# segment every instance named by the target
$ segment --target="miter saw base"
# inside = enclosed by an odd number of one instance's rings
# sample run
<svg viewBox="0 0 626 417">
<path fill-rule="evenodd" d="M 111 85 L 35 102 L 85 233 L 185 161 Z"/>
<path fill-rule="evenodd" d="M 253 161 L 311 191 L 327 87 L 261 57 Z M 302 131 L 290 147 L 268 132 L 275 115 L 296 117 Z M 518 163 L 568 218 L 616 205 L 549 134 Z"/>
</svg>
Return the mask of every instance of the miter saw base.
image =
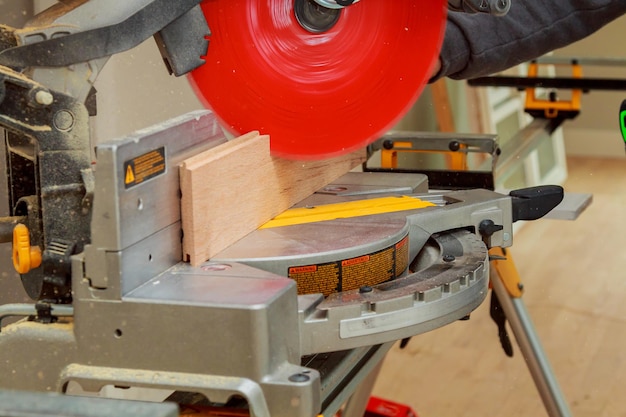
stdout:
<svg viewBox="0 0 626 417">
<path fill-rule="evenodd" d="M 83 252 L 72 257 L 73 310 L 69 318 L 56 317 L 54 305 L 47 313 L 58 320 L 49 324 L 26 320 L 3 328 L 0 337 L 2 388 L 63 391 L 72 382 L 91 392 L 108 385 L 157 388 L 199 393 L 219 404 L 234 396 L 245 398 L 253 415 L 282 415 L 313 416 L 349 395 L 354 385 L 344 386 L 339 376 L 354 378 L 352 370 L 378 360 L 393 341 L 428 331 L 466 316 L 486 298 L 488 282 L 487 245 L 504 246 L 511 244 L 512 198 L 485 190 L 427 193 L 424 176 L 353 172 L 301 203 L 307 206 L 402 195 L 428 201 L 430 206 L 417 209 L 258 230 L 198 268 L 181 262 L 179 187 L 176 166 L 189 155 L 225 142 L 214 114 L 202 110 L 136 133 L 124 140 L 99 145 L 93 200 L 92 239 Z M 296 282 L 288 277 L 290 268 L 316 265 L 334 268 L 366 266 L 376 257 L 399 270 L 380 283 L 369 282 L 365 272 L 351 288 L 325 296 L 318 292 L 298 295 Z M 140 182 L 129 183 L 126 173 L 128 162 L 152 152 L 164 156 L 157 174 Z M 310 367 L 315 361 L 300 362 L 304 356 L 326 354 L 337 373 Z M 481 236 L 481 224 L 488 221 L 501 228 Z"/>
</svg>

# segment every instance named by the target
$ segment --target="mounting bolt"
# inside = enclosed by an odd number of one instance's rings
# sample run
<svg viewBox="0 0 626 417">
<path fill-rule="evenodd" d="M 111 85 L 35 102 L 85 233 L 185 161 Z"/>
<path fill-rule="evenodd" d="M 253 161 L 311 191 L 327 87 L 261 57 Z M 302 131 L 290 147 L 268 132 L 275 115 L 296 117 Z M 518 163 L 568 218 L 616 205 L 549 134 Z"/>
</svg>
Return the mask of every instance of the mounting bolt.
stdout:
<svg viewBox="0 0 626 417">
<path fill-rule="evenodd" d="M 450 151 L 456 152 L 457 151 L 461 148 L 461 144 L 457 141 L 451 141 L 448 146 Z"/>
<path fill-rule="evenodd" d="M 387 150 L 390 150 L 394 148 L 394 142 L 391 140 L 388 139 L 383 141 L 383 148 Z"/>
<path fill-rule="evenodd" d="M 306 382 L 310 380 L 310 378 L 309 376 L 302 373 L 297 373 L 292 375 L 287 379 L 291 382 L 300 383 Z"/>
<path fill-rule="evenodd" d="M 47 91 L 43 90 L 40 90 L 36 92 L 35 97 L 35 102 L 39 104 L 45 106 L 51 105 L 53 103 L 54 99 L 51 93 Z"/>
<path fill-rule="evenodd" d="M 455 260 L 456 259 L 454 255 L 446 254 L 442 256 L 442 258 L 444 262 L 451 262 Z"/>
<path fill-rule="evenodd" d="M 66 110 L 59 110 L 54 116 L 53 123 L 56 129 L 60 131 L 69 131 L 73 128 L 75 120 L 73 115 L 70 111 Z"/>
<path fill-rule="evenodd" d="M 373 291 L 373 288 L 370 286 L 363 286 L 359 288 L 359 292 L 362 293 L 369 293 Z"/>
</svg>

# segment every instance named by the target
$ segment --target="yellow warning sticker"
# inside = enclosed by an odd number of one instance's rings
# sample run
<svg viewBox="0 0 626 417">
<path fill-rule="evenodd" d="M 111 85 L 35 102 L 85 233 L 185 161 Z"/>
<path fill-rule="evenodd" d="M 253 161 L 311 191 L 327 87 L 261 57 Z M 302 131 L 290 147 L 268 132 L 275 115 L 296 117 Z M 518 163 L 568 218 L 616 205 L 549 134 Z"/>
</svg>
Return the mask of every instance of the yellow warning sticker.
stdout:
<svg viewBox="0 0 626 417">
<path fill-rule="evenodd" d="M 126 189 L 133 187 L 161 174 L 165 173 L 166 169 L 165 147 L 161 147 L 124 162 L 124 183 Z"/>
<path fill-rule="evenodd" d="M 134 170 L 132 166 L 130 165 L 128 165 L 126 169 L 125 184 L 130 184 L 135 182 Z"/>
<path fill-rule="evenodd" d="M 401 240 L 390 246 L 381 250 L 360 256 L 326 263 L 292 266 L 288 268 L 288 276 L 296 281 L 299 294 L 320 293 L 326 296 L 332 293 L 356 289 L 365 286 L 373 286 L 396 278 L 406 271 L 409 263 L 408 256 L 408 236 L 404 236 Z"/>
</svg>

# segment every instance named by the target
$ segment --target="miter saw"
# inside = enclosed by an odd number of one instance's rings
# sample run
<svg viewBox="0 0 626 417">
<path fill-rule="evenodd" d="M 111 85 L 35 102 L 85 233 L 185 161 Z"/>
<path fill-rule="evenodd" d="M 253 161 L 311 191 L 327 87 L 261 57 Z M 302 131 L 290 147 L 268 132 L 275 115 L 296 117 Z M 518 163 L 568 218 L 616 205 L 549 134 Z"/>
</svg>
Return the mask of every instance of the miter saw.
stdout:
<svg viewBox="0 0 626 417">
<path fill-rule="evenodd" d="M 445 1 L 278 1 L 269 3 L 226 0 L 189 1 L 149 0 L 115 3 L 95 0 L 62 2 L 37 16 L 24 29 L 0 28 L 0 124 L 4 128 L 11 216 L 0 219 L 2 242 L 13 241 L 13 261 L 27 292 L 37 303 L 0 306 L 0 317 L 25 316 L 22 321 L 0 328 L 0 389 L 67 392 L 75 385 L 94 393 L 106 386 L 168 389 L 172 400 L 184 405 L 199 395 L 202 404 L 221 407 L 241 402 L 252 416 L 309 416 L 334 414 L 394 342 L 464 318 L 484 300 L 488 287 L 488 248 L 511 246 L 513 221 L 540 218 L 563 198 L 561 188 L 538 188 L 505 195 L 482 189 L 436 192 L 429 189 L 425 175 L 351 172 L 302 202 L 295 209 L 337 209 L 350 211 L 335 217 L 274 224 L 254 232 L 196 268 L 181 261 L 180 191 L 177 165 L 188 156 L 222 145 L 227 139 L 222 126 L 233 132 L 259 130 L 272 134 L 272 151 L 281 157 L 311 159 L 346 153 L 378 138 L 411 104 L 428 78 L 440 44 L 446 9 Z M 176 76 L 191 72 L 190 79 L 211 109 L 194 112 L 96 147 L 96 162 L 92 163 L 88 117 L 96 115 L 94 79 L 111 55 L 131 48 L 154 34 L 168 67 Z M 151 159 L 151 172 L 130 188 L 124 178 L 127 164 Z M 469 153 L 478 138 L 455 134 L 453 140 Z M 486 137 L 493 155 L 498 155 L 494 137 Z"/>
</svg>

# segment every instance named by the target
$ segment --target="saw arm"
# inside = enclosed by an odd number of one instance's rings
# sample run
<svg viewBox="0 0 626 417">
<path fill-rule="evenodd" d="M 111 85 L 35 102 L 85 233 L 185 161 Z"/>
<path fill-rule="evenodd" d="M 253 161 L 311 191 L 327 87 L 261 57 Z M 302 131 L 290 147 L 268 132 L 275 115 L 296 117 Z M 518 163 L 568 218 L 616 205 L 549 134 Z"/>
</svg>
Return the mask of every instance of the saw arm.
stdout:
<svg viewBox="0 0 626 417">
<path fill-rule="evenodd" d="M 86 2 L 69 2 L 59 3 L 36 17 L 27 27 L 15 31 L 14 34 L 20 44 L 0 51 L 0 65 L 22 69 L 40 67 L 63 67 L 109 57 L 113 55 L 133 48 L 152 36 L 156 36 L 159 46 L 163 48 L 168 67 L 177 69 L 176 74 L 181 75 L 202 64 L 201 56 L 206 52 L 207 43 L 201 40 L 210 33 L 199 7 L 200 0 L 181 0 L 174 2 L 166 0 L 137 0 L 116 4 L 114 8 L 107 0 L 91 0 Z M 195 42 L 183 42 L 190 37 L 197 38 Z"/>
</svg>

